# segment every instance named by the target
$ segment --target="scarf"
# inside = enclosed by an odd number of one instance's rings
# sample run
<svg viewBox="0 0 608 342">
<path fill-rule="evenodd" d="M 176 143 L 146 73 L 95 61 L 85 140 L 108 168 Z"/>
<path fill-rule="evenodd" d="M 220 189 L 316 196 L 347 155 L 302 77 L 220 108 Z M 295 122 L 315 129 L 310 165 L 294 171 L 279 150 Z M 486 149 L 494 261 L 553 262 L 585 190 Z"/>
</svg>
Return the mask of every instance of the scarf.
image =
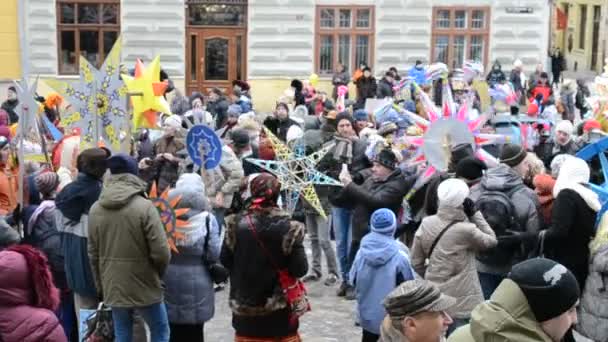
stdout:
<svg viewBox="0 0 608 342">
<path fill-rule="evenodd" d="M 340 136 L 334 136 L 334 140 L 336 144 L 333 150 L 333 159 L 337 161 L 349 164 L 352 162 L 353 154 L 352 142 L 349 138 L 345 138 Z"/>
<path fill-rule="evenodd" d="M 27 228 L 27 235 L 31 235 L 34 226 L 39 216 L 45 212 L 47 210 L 53 210 L 57 207 L 54 200 L 45 200 L 37 207 L 32 215 L 28 221 Z"/>
</svg>

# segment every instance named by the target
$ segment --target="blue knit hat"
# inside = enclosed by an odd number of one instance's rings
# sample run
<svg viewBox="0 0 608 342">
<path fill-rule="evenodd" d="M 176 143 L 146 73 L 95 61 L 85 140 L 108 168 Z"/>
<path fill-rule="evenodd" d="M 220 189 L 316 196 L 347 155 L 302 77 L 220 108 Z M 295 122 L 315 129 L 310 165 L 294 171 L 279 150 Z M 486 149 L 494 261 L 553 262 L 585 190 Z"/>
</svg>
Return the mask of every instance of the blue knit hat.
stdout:
<svg viewBox="0 0 608 342">
<path fill-rule="evenodd" d="M 383 208 L 375 211 L 372 215 L 370 220 L 371 230 L 374 232 L 385 235 L 393 236 L 396 229 L 396 217 L 394 213 L 389 209 Z"/>
<path fill-rule="evenodd" d="M 128 174 L 138 175 L 138 165 L 136 160 L 132 157 L 126 154 L 122 153 L 118 153 L 109 158 L 107 164 L 110 171 L 113 175 L 117 174 L 130 173 Z"/>
<path fill-rule="evenodd" d="M 355 121 L 368 121 L 368 116 L 367 112 L 363 109 L 357 109 L 353 114 Z"/>
</svg>

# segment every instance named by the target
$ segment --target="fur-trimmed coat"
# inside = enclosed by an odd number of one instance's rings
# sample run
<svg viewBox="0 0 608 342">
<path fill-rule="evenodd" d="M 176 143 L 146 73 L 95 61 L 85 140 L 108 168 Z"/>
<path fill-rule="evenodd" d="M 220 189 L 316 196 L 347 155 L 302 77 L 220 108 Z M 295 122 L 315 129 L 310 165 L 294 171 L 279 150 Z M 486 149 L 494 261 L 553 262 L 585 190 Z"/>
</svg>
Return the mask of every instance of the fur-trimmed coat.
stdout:
<svg viewBox="0 0 608 342">
<path fill-rule="evenodd" d="M 278 274 L 272 263 L 276 263 L 279 268 L 287 270 L 291 276 L 298 278 L 304 276 L 309 269 L 303 243 L 305 228 L 303 224 L 291 220 L 289 214 L 278 209 L 271 209 L 266 213 L 251 213 L 251 220 L 259 238 L 264 245 L 264 251 L 250 229 L 246 213 L 226 217 L 226 233 L 220 259 L 223 265 L 230 270 L 230 304 L 233 314 L 233 326 L 238 335 L 257 337 L 287 336 L 296 332 L 299 325 L 289 324 L 289 310 L 279 283 Z M 274 260 L 270 262 L 268 252 Z"/>
</svg>

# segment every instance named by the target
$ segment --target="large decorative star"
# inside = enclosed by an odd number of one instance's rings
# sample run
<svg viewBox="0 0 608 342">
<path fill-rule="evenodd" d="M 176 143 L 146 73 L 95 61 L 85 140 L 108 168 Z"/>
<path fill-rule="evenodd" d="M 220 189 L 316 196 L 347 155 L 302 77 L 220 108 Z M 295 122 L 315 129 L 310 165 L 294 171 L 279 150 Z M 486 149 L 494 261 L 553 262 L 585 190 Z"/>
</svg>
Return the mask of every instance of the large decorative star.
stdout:
<svg viewBox="0 0 608 342">
<path fill-rule="evenodd" d="M 39 105 L 35 98 L 37 89 L 38 79 L 35 80 L 31 87 L 28 84 L 27 78 L 22 80 L 14 82 L 19 102 L 18 106 L 16 107 L 16 111 L 19 117 L 19 122 L 17 128 L 17 138 L 27 140 L 29 135 L 37 128 L 37 116 L 39 109 Z"/>
<path fill-rule="evenodd" d="M 126 88 L 120 77 L 121 38 L 118 38 L 110 52 L 107 56 L 102 67 L 98 70 L 85 58 L 80 55 L 80 78 L 78 82 L 72 83 L 56 80 L 46 80 L 47 84 L 66 98 L 73 108 L 73 112 L 69 115 L 64 116 L 61 121 L 62 125 L 79 131 L 81 136 L 81 148 L 95 147 L 99 138 L 103 139 L 106 147 L 115 152 L 120 151 L 120 132 L 126 130 L 126 104 L 124 100 Z"/>
<path fill-rule="evenodd" d="M 184 231 L 192 228 L 188 223 L 188 221 L 182 220 L 179 217 L 189 212 L 188 208 L 177 209 L 177 205 L 182 197 L 180 196 L 170 200 L 169 195 L 170 189 L 168 188 L 159 196 L 156 183 L 154 182 L 150 191 L 149 197 L 158 212 L 166 232 L 167 241 L 171 250 L 176 253 L 180 253 L 177 248 L 178 241 L 186 239 Z"/>
<path fill-rule="evenodd" d="M 168 85 L 167 81 L 160 82 L 160 56 L 157 56 L 146 68 L 141 60 L 138 59 L 135 66 L 135 78 L 128 75 L 122 75 L 129 92 L 137 93 L 141 93 L 141 96 L 132 96 L 133 114 L 133 129 L 144 128 L 157 128 L 156 117 L 158 111 L 167 114 L 171 114 L 169 104 L 163 96 Z"/>
<path fill-rule="evenodd" d="M 318 151 L 306 157 L 304 148 L 301 144 L 292 150 L 280 141 L 280 140 L 265 127 L 264 130 L 272 145 L 275 152 L 276 161 L 272 160 L 246 159 L 251 163 L 275 175 L 280 181 L 282 188 L 286 193 L 285 199 L 287 210 L 293 212 L 300 196 L 318 212 L 320 216 L 326 219 L 327 217 L 322 207 L 314 186 L 315 185 L 343 186 L 341 183 L 315 169 L 316 164 L 330 151 L 334 144 L 330 144 L 325 146 Z"/>
</svg>

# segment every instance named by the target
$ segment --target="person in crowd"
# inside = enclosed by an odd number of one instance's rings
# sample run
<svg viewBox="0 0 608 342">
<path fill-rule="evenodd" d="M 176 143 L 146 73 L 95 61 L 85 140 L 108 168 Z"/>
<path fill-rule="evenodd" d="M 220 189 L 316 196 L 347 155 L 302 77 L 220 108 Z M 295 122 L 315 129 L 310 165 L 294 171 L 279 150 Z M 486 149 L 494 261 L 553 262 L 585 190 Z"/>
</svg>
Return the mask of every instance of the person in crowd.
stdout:
<svg viewBox="0 0 608 342">
<path fill-rule="evenodd" d="M 74 294 L 74 302 L 77 313 L 81 309 L 97 309 L 98 297 L 87 251 L 89 232 L 88 216 L 90 208 L 99 198 L 102 188 L 102 180 L 107 168 L 106 162 L 111 153 L 107 150 L 100 148 L 91 148 L 83 151 L 77 156 L 77 164 L 78 174 L 75 180 L 63 188 L 56 197 L 55 204 L 60 213 L 58 228 L 61 234 L 61 243 L 65 264 L 65 269 L 68 286 Z"/>
<path fill-rule="evenodd" d="M 409 69 L 408 74 L 409 77 L 413 78 L 416 83 L 420 85 L 423 85 L 427 83 L 426 72 L 426 70 L 421 60 L 417 60 L 414 65 Z"/>
<path fill-rule="evenodd" d="M 563 120 L 556 124 L 555 133 L 555 142 L 552 150 L 552 154 L 551 159 L 553 159 L 556 155 L 561 154 L 575 155 L 577 151 L 577 145 L 574 139 L 574 127 L 572 123 L 568 120 Z"/>
<path fill-rule="evenodd" d="M 415 271 L 425 279 L 439 286 L 442 292 L 455 298 L 457 302 L 451 311 L 455 319 L 448 331 L 448 335 L 457 328 L 468 323 L 472 309 L 484 300 L 476 268 L 476 252 L 487 250 L 496 246 L 497 242 L 495 233 L 485 220 L 481 212 L 477 210 L 473 201 L 467 198 L 469 194 L 469 187 L 464 181 L 457 179 L 447 179 L 438 186 L 439 209 L 436 215 L 424 218 L 420 227 L 415 235 L 412 250 L 412 265 Z"/>
<path fill-rule="evenodd" d="M 403 283 L 390 293 L 383 302 L 387 315 L 381 325 L 381 342 L 432 342 L 443 341 L 446 331 L 453 321 L 448 312 L 456 303 L 455 299 L 442 293 L 436 286 L 427 281 L 418 278 Z"/>
<path fill-rule="evenodd" d="M 192 105 L 189 98 L 185 96 L 183 96 L 179 90 L 180 89 L 178 89 L 170 103 L 170 107 L 171 113 L 182 116 L 188 111 L 192 109 Z"/>
<path fill-rule="evenodd" d="M 4 109 L 0 109 L 0 136 L 4 137 L 10 141 L 11 140 L 9 122 L 9 115 Z"/>
<path fill-rule="evenodd" d="M 309 269 L 303 243 L 305 228 L 300 222 L 290 220 L 290 215 L 279 209 L 277 203 L 281 185 L 273 175 L 266 173 L 261 173 L 250 182 L 251 195 L 245 211 L 226 218 L 226 233 L 220 259 L 222 264 L 230 270 L 230 305 L 232 312 L 232 324 L 236 332 L 235 341 L 260 341 L 293 342 L 301 341 L 298 334 L 299 320 L 292 316 L 289 308 L 285 301 L 284 295 L 279 279 L 279 269 L 285 271 L 284 276 L 296 278 L 304 276 Z"/>
<path fill-rule="evenodd" d="M 352 78 L 352 82 L 355 83 L 363 76 L 364 72 L 364 70 L 368 67 L 367 63 L 362 61 L 363 62 L 360 62 L 359 66 L 354 72 Z"/>
<path fill-rule="evenodd" d="M 337 101 L 338 95 L 338 88 L 341 86 L 348 86 L 350 80 L 350 76 L 343 63 L 339 63 L 334 74 L 332 78 L 332 82 L 333 88 L 332 97 L 334 101 Z M 345 99 L 348 99 L 348 91 L 345 95 Z"/>
<path fill-rule="evenodd" d="M 541 221 L 541 228 L 545 229 L 551 226 L 552 222 L 552 211 L 554 200 L 553 191 L 555 184 L 556 180 L 551 175 L 547 174 L 539 174 L 534 177 L 533 181 L 534 189 L 539 201 L 540 206 L 539 209 L 539 217 Z"/>
<path fill-rule="evenodd" d="M 541 77 L 541 75 L 543 72 L 544 68 L 542 63 L 538 63 L 535 68 L 535 70 L 528 78 L 527 90 L 527 94 L 526 94 L 528 98 L 532 96 L 532 91 L 536 86 L 538 81 Z"/>
<path fill-rule="evenodd" d="M 487 170 L 479 185 L 472 188 L 470 198 L 474 201 L 497 236 L 498 244 L 495 248 L 478 255 L 478 263 L 477 267 L 484 298 L 488 298 L 508 273 L 513 265 L 526 258 L 535 246 L 535 237 L 539 229 L 538 202 L 535 192 L 524 184 L 521 170 L 526 163 L 527 152 L 521 146 L 512 144 L 505 144 L 500 155 L 500 165 Z"/>
<path fill-rule="evenodd" d="M 138 177 L 138 167 L 135 159 L 125 154 L 119 153 L 107 159 L 107 166 L 111 173 L 100 195 L 99 199 L 91 208 L 89 215 L 89 230 L 88 253 L 98 295 L 111 308 L 116 342 L 131 342 L 133 338 L 133 315 L 135 311 L 140 314 L 149 327 L 152 342 L 169 342 L 170 332 L 166 308 L 164 304 L 162 278 L 170 261 L 170 251 L 164 227 L 157 210 L 150 200 L 146 198 L 146 183 Z"/>
<path fill-rule="evenodd" d="M 9 213 L 13 212 L 17 205 L 17 189 L 16 178 L 17 174 L 12 171 L 9 165 L 10 145 L 8 140 L 4 137 L 0 137 L 0 216 L 5 216 Z"/>
<path fill-rule="evenodd" d="M 44 253 L 28 245 L 14 245 L 0 252 L 0 340 L 7 342 L 19 341 L 68 342 L 67 337 L 54 312 L 59 305 L 60 299 L 59 290 L 54 286 L 52 277 Z"/>
<path fill-rule="evenodd" d="M 581 288 L 584 288 L 588 273 L 589 251 L 588 247 L 594 235 L 596 216 L 601 207 L 598 195 L 587 187 L 590 175 L 590 171 L 586 162 L 577 158 L 568 158 L 561 167 L 553 191 L 555 199 L 552 210 L 552 226 L 547 230 L 541 232 L 541 239 L 544 239 L 545 254 L 552 259 L 562 264 L 573 272 Z"/>
<path fill-rule="evenodd" d="M 556 49 L 551 57 L 551 70 L 553 77 L 552 86 L 559 86 L 562 80 L 562 71 L 564 71 L 566 63 L 562 53 L 559 49 Z"/>
<path fill-rule="evenodd" d="M 405 281 L 414 280 L 414 274 L 409 261 L 409 256 L 402 248 L 400 243 L 394 239 L 396 227 L 396 215 L 389 209 L 383 208 L 375 211 L 370 218 L 371 232 L 362 239 L 361 246 L 354 260 L 350 273 L 349 280 L 356 289 L 358 310 L 362 332 L 362 342 L 374 342 L 380 339 L 380 326 L 386 314 L 382 301 L 393 289 Z"/>
<path fill-rule="evenodd" d="M 215 87 L 209 91 L 208 96 L 208 101 L 206 107 L 207 111 L 214 117 L 215 121 L 215 129 L 218 130 L 222 128 L 226 124 L 227 118 L 226 114 L 229 104 L 222 91 L 219 88 Z"/>
<path fill-rule="evenodd" d="M 224 125 L 217 132 L 221 139 L 225 140 L 229 138 L 231 132 L 238 124 L 239 117 L 243 114 L 241 106 L 234 104 L 230 104 L 226 112 L 226 120 Z"/>
<path fill-rule="evenodd" d="M 307 282 L 313 282 L 318 281 L 323 277 L 322 268 L 322 254 L 326 256 L 327 276 L 324 283 L 327 286 L 332 286 L 336 284 L 339 278 L 336 254 L 331 242 L 330 231 L 331 227 L 329 217 L 323 217 L 313 208 L 305 204 L 304 207 L 305 220 L 307 232 L 310 239 L 312 252 L 312 267 L 302 281 Z M 321 200 L 324 208 L 330 207 L 327 203 L 326 196 L 322 196 Z"/>
<path fill-rule="evenodd" d="M 251 89 L 249 83 L 243 80 L 233 80 L 232 84 L 233 86 L 233 93 L 238 93 L 238 97 L 242 95 L 251 98 Z"/>
<path fill-rule="evenodd" d="M 492 87 L 497 84 L 501 84 L 505 82 L 506 81 L 506 77 L 502 69 L 501 63 L 497 60 L 496 60 L 492 66 L 492 68 L 488 75 L 487 74 L 486 80 L 489 86 Z"/>
<path fill-rule="evenodd" d="M 455 169 L 455 177 L 464 181 L 470 188 L 475 186 L 480 183 L 484 173 L 488 168 L 486 164 L 478 158 L 473 156 L 469 156 L 464 158 L 457 163 Z"/>
<path fill-rule="evenodd" d="M 44 252 L 47 258 L 53 278 L 55 286 L 59 289 L 61 298 L 59 312 L 58 316 L 66 334 L 69 335 L 72 330 L 75 321 L 73 296 L 67 284 L 65 269 L 65 263 L 63 251 L 61 247 L 61 236 L 58 229 L 56 219 L 58 212 L 55 202 L 56 190 L 59 184 L 59 176 L 55 173 L 50 171 L 46 171 L 39 174 L 35 177 L 35 185 L 42 197 L 42 202 L 38 205 L 32 205 L 25 207 L 22 214 L 24 230 L 24 237 L 23 242 L 32 246 Z"/>
<path fill-rule="evenodd" d="M 388 208 L 397 214 L 403 199 L 412 186 L 412 179 L 405 179 L 397 165 L 397 157 L 391 149 L 385 147 L 378 154 L 371 168 L 360 172 L 354 177 L 346 170 L 340 173 L 339 177 L 344 187 L 333 201 L 333 204 L 339 207 L 352 207 L 352 239 L 348 260 L 353 261 L 362 239 L 369 231 L 369 218 L 374 211 L 381 208 Z"/>
<path fill-rule="evenodd" d="M 509 77 L 509 81 L 513 86 L 513 88 L 519 99 L 525 98 L 525 75 L 523 72 L 523 64 L 520 59 L 516 59 L 513 64 L 513 68 L 511 72 Z"/>
<path fill-rule="evenodd" d="M 326 92 L 322 91 L 317 91 L 316 98 L 311 101 L 308 107 L 308 111 L 309 115 L 313 115 L 318 116 L 322 115 L 330 105 L 333 106 L 333 102 L 328 97 Z"/>
<path fill-rule="evenodd" d="M 241 163 L 244 174 L 244 177 L 254 173 L 258 173 L 260 171 L 258 167 L 251 163 L 246 160 L 248 158 L 259 159 L 259 152 L 257 147 L 252 146 L 249 133 L 244 129 L 239 128 L 232 131 L 230 137 L 230 142 L 229 146 L 232 150 Z"/>
<path fill-rule="evenodd" d="M 561 88 L 560 95 L 561 104 L 563 105 L 564 111 L 563 115 L 561 119 L 564 120 L 568 120 L 573 123 L 575 118 L 575 99 L 576 85 L 573 81 L 569 80 L 564 83 Z"/>
<path fill-rule="evenodd" d="M 182 119 L 176 115 L 172 115 L 165 119 L 163 123 L 163 136 L 154 143 L 153 151 L 155 156 L 154 159 L 146 158 L 142 159 L 139 163 L 139 167 L 142 172 L 141 177 L 148 182 L 149 186 L 156 182 L 159 192 L 162 192 L 166 189 L 175 185 L 178 175 L 179 164 L 182 160 L 177 154 L 186 147 L 181 139 Z"/>
<path fill-rule="evenodd" d="M 602 130 L 602 126 L 600 122 L 594 119 L 590 119 L 582 122 L 583 129 L 582 133 L 576 139 L 576 149 L 579 150 L 592 143 L 598 142 L 600 140 L 608 136 L 608 134 Z"/>
<path fill-rule="evenodd" d="M 361 109 L 365 107 L 366 100 L 369 98 L 375 98 L 377 89 L 376 79 L 373 77 L 371 69 L 368 67 L 363 68 L 363 75 L 357 79 L 354 83 L 357 89 L 357 100 L 355 105 L 355 109 Z"/>
<path fill-rule="evenodd" d="M 608 341 L 608 330 L 604 328 L 608 325 L 608 316 L 604 314 L 608 304 L 608 293 L 606 290 L 606 276 L 608 272 L 608 215 L 603 215 L 600 221 L 596 235 L 590 245 L 589 268 L 589 274 L 582 294 L 579 312 L 580 318 L 577 328 L 578 332 L 594 341 Z"/>
<path fill-rule="evenodd" d="M 354 128 L 357 135 L 360 135 L 361 131 L 366 128 L 372 128 L 370 127 L 374 125 L 370 121 L 370 119 L 368 113 L 364 110 L 366 109 L 359 109 L 353 112 L 353 118 L 355 122 Z"/>
<path fill-rule="evenodd" d="M 154 145 L 151 140 L 150 133 L 149 129 L 140 129 L 136 136 L 136 144 L 135 148 L 137 155 L 138 162 L 145 158 L 152 159 L 155 157 L 154 152 Z"/>
<path fill-rule="evenodd" d="M 589 88 L 583 79 L 577 79 L 576 81 L 577 91 L 575 97 L 575 106 L 579 111 L 581 118 L 585 118 L 589 110 L 589 107 L 586 102 L 586 99 L 591 96 L 591 92 L 590 92 Z"/>
<path fill-rule="evenodd" d="M 393 75 L 394 81 L 399 81 L 401 80 L 401 76 L 400 76 L 398 71 L 396 67 L 392 66 L 393 67 L 390 67 L 388 71 L 392 73 Z"/>
<path fill-rule="evenodd" d="M 22 240 L 17 230 L 10 226 L 4 219 L 0 219 L 0 251 L 1 251 L 13 245 L 17 244 Z"/>
<path fill-rule="evenodd" d="M 205 103 L 203 94 L 198 92 L 194 92 L 189 99 L 189 104 L 191 109 L 187 111 L 183 114 L 182 123 L 182 127 L 186 129 L 188 128 L 187 121 L 192 125 L 196 123 L 201 123 L 210 127 L 214 127 L 213 117 L 212 114 L 206 111 Z"/>
<path fill-rule="evenodd" d="M 378 82 L 376 95 L 378 99 L 390 98 L 394 97 L 393 82 L 394 84 L 394 75 L 391 71 L 387 71 L 382 79 Z"/>
<path fill-rule="evenodd" d="M 545 106 L 549 101 L 553 94 L 553 90 L 549 83 L 549 77 L 546 72 L 542 72 L 534 87 L 531 91 L 531 103 L 535 99 L 539 100 L 539 105 Z"/>
<path fill-rule="evenodd" d="M 16 108 L 19 103 L 17 96 L 16 88 L 13 86 L 9 86 L 7 89 L 7 98 L 2 104 L 0 108 L 8 113 L 10 125 L 18 122 L 19 118 L 18 114 L 16 112 Z"/>
<path fill-rule="evenodd" d="M 303 92 L 304 87 L 302 81 L 301 81 L 297 79 L 293 79 L 290 85 L 292 89 L 294 92 L 294 107 L 296 107 L 300 105 L 306 105 L 305 96 Z"/>
<path fill-rule="evenodd" d="M 561 342 L 577 321 L 577 313 L 576 308 L 579 302 L 580 290 L 575 277 L 566 267 L 552 260 L 541 258 L 534 258 L 520 263 L 514 266 L 507 279 L 503 280 L 490 299 L 477 306 L 473 312 L 470 324 L 459 329 L 449 337 L 448 342 L 516 341 L 534 341 Z"/>
<path fill-rule="evenodd" d="M 222 148 L 222 157 L 219 166 L 219 172 L 207 172 L 203 173 L 203 178 L 206 188 L 206 194 L 213 209 L 213 213 L 221 228 L 224 226 L 224 217 L 227 211 L 231 206 L 235 192 L 239 190 L 241 179 L 244 175 L 243 165 L 232 149 L 225 144 Z"/>
<path fill-rule="evenodd" d="M 211 207 L 206 197 L 200 195 L 205 193 L 204 185 L 201 177 L 197 174 L 187 173 L 180 176 L 176 184 L 176 188 L 169 193 L 169 200 L 180 199 L 176 208 L 185 208 L 189 211 L 180 219 L 187 219 L 188 227 L 184 228 L 177 227 L 177 231 L 184 234 L 184 238 L 175 240 L 178 252 L 172 252 L 170 263 L 163 279 L 166 286 L 165 298 L 170 326 L 171 342 L 189 341 L 196 342 L 204 342 L 203 325 L 214 316 L 215 308 L 215 301 L 213 281 L 208 266 L 219 261 L 221 243 L 220 229 L 211 211 Z"/>
<path fill-rule="evenodd" d="M 287 135 L 295 134 L 294 131 L 290 134 L 290 130 L 298 131 L 302 131 L 302 130 L 297 122 L 289 117 L 289 108 L 287 104 L 283 102 L 278 102 L 275 109 L 274 115 L 266 118 L 264 125 L 276 136 L 282 141 L 285 142 L 287 141 Z"/>
</svg>

